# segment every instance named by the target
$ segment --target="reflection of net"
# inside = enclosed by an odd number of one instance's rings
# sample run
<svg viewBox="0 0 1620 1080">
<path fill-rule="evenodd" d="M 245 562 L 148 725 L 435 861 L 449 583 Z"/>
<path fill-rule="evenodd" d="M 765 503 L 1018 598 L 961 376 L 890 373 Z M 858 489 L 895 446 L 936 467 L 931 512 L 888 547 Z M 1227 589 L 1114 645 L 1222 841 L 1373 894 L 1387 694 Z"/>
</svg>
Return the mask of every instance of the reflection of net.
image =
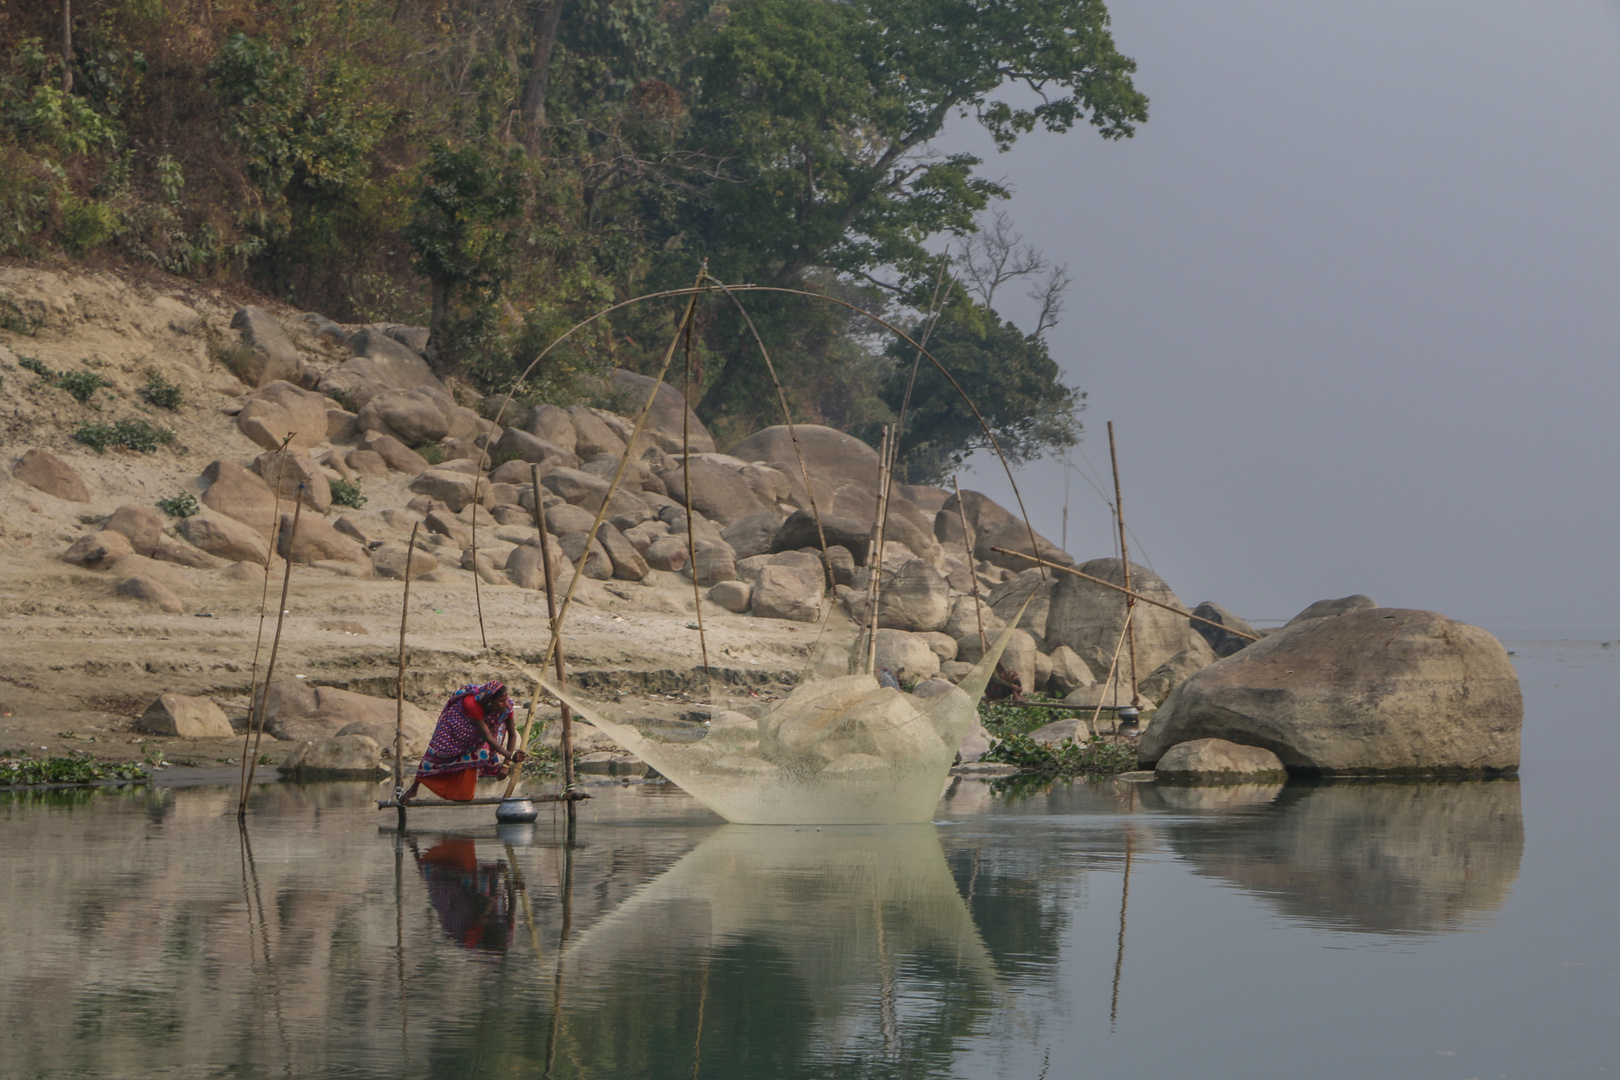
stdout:
<svg viewBox="0 0 1620 1080">
<path fill-rule="evenodd" d="M 846 629 L 828 622 L 802 681 L 789 695 L 757 719 L 737 712 L 715 711 L 706 735 L 698 742 L 668 742 L 640 730 L 625 717 L 607 716 L 608 707 L 585 703 L 547 682 L 545 686 L 587 720 L 715 811 L 733 822 L 763 824 L 891 823 L 929 821 L 951 765 L 976 716 L 977 703 L 1013 631 L 1009 626 L 961 683 L 928 698 L 881 686 L 870 673 L 851 674 Z"/>
</svg>

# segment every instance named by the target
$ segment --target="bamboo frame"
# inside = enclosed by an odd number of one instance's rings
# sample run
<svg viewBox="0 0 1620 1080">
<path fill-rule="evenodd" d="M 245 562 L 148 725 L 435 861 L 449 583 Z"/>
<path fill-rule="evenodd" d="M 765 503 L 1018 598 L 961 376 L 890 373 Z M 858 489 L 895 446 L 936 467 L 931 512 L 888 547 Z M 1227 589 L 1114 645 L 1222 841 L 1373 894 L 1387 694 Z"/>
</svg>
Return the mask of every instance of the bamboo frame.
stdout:
<svg viewBox="0 0 1620 1080">
<path fill-rule="evenodd" d="M 1115 494 L 1115 514 L 1118 527 L 1122 568 L 1126 592 L 1127 619 L 1126 624 L 1129 634 L 1129 654 L 1132 706 L 1139 706 L 1140 702 L 1138 687 L 1137 655 L 1134 622 L 1129 616 L 1136 602 L 1132 588 L 1130 564 L 1123 513 L 1121 487 L 1113 423 L 1110 419 L 1107 423 L 1107 428 Z"/>
<path fill-rule="evenodd" d="M 304 501 L 302 497 L 304 485 L 300 484 L 298 489 L 292 523 L 287 536 L 287 553 L 284 557 L 284 577 L 278 610 L 278 621 L 266 670 L 263 691 L 257 712 L 257 724 L 254 731 L 254 743 L 246 781 L 243 788 L 238 813 L 239 820 L 245 819 L 247 799 L 256 771 L 264 724 L 264 715 L 267 704 L 268 692 L 277 660 L 287 610 L 286 606 L 289 589 L 292 564 L 291 556 Z"/>
<path fill-rule="evenodd" d="M 403 715 L 404 693 L 403 684 L 407 658 L 406 641 L 410 588 L 410 575 L 420 522 L 415 522 L 413 526 L 408 549 L 404 577 L 404 589 L 400 627 L 396 684 L 396 730 L 395 734 L 393 779 L 396 799 L 403 793 Z M 398 815 L 398 828 L 403 832 L 406 822 L 406 809 L 401 805 Z"/>
<path fill-rule="evenodd" d="M 245 731 L 240 774 L 242 792 L 239 805 L 239 820 L 245 816 L 248 789 L 250 742 L 259 703 L 255 695 L 258 688 L 258 667 L 262 644 L 270 578 L 280 526 L 281 481 L 284 471 L 286 449 L 297 432 L 289 432 L 278 450 L 278 463 L 272 522 L 267 540 L 269 548 L 264 572 L 258 628 L 250 678 L 250 695 L 248 723 Z"/>
</svg>

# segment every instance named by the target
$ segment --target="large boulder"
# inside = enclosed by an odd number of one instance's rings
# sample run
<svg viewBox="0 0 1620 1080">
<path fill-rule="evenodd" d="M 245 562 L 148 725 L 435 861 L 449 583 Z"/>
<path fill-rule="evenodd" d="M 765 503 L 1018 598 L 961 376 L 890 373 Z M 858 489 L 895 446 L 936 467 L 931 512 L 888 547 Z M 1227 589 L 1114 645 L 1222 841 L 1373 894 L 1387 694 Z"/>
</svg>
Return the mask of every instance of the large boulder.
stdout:
<svg viewBox="0 0 1620 1080">
<path fill-rule="evenodd" d="M 326 519 L 311 515 L 299 515 L 295 534 L 292 514 L 284 514 L 277 542 L 277 553 L 293 563 L 311 563 L 323 560 L 332 560 L 350 563 L 367 568 L 366 576 L 370 576 L 371 560 L 368 551 L 352 539 L 340 532 Z"/>
<path fill-rule="evenodd" d="M 953 492 L 934 515 L 934 533 L 939 542 L 950 550 L 960 550 L 965 547 L 961 522 L 964 516 L 967 521 L 968 535 L 965 546 L 969 550 L 975 548 L 980 534 L 1010 524 L 1018 523 L 1020 519 L 985 495 L 976 491 L 967 490 L 960 492 L 960 510 L 958 496 Z M 1016 569 L 1025 569 L 1027 564 Z"/>
<path fill-rule="evenodd" d="M 118 595 L 147 602 L 155 605 L 164 611 L 173 614 L 182 614 L 185 609 L 184 603 L 170 586 L 147 575 L 135 575 L 121 579 L 116 588 Z"/>
<path fill-rule="evenodd" d="M 555 405 L 541 404 L 533 407 L 519 426 L 528 433 L 571 454 L 577 454 L 577 435 L 573 419 L 567 411 Z"/>
<path fill-rule="evenodd" d="M 124 535 L 130 542 L 131 548 L 137 553 L 151 557 L 164 538 L 165 520 L 156 511 L 149 507 L 137 505 L 125 505 L 119 507 L 109 518 L 103 528 Z"/>
<path fill-rule="evenodd" d="M 565 410 L 573 424 L 575 435 L 574 453 L 583 460 L 605 454 L 616 458 L 624 455 L 626 444 L 603 419 L 590 409 L 581 405 L 573 405 Z"/>
<path fill-rule="evenodd" d="M 199 499 L 205 506 L 251 527 L 266 536 L 276 519 L 276 497 L 274 491 L 261 477 L 236 463 L 223 459 L 212 462 L 201 474 L 201 481 L 205 486 Z"/>
<path fill-rule="evenodd" d="M 397 700 L 390 698 L 377 698 L 331 687 L 315 687 L 302 680 L 279 678 L 255 694 L 255 705 L 262 708 L 264 731 L 275 738 L 290 741 L 319 741 L 333 737 L 356 725 L 380 747 L 393 745 Z M 404 711 L 408 755 L 424 748 L 433 726 L 432 717 L 407 702 Z"/>
<path fill-rule="evenodd" d="M 181 522 L 179 528 L 182 534 L 192 545 L 209 554 L 236 562 L 249 562 L 265 565 L 269 559 L 268 527 L 263 531 L 227 515 L 210 510 L 203 510 Z"/>
<path fill-rule="evenodd" d="M 1245 647 L 1258 637 L 1252 626 L 1220 605 L 1207 601 L 1201 603 L 1193 610 L 1193 614 L 1199 616 L 1199 620 L 1191 620 L 1192 627 L 1210 646 L 1218 659 L 1229 656 Z"/>
<path fill-rule="evenodd" d="M 783 514 L 772 512 L 762 512 L 749 515 L 733 523 L 723 531 L 723 538 L 733 547 L 739 561 L 770 552 L 773 540 L 784 519 Z"/>
<path fill-rule="evenodd" d="M 1291 626 L 1312 619 L 1341 616 L 1348 613 L 1376 608 L 1376 603 L 1370 598 L 1360 593 L 1340 598 L 1320 600 L 1309 605 L 1285 625 Z"/>
<path fill-rule="evenodd" d="M 1153 764 L 1174 744 L 1200 738 L 1219 738 L 1276 752 L 1291 772 L 1341 774 L 1491 774 L 1517 771 L 1523 708 L 1518 679 L 1503 647 L 1488 632 L 1427 611 L 1375 608 L 1294 624 L 1193 675 L 1170 695 L 1143 736 L 1138 754 L 1144 763 Z"/>
<path fill-rule="evenodd" d="M 930 632 L 943 631 L 951 613 L 949 586 L 942 575 L 922 559 L 912 559 L 901 566 L 892 576 L 886 575 L 879 592 L 878 626 L 912 632 Z"/>
<path fill-rule="evenodd" d="M 360 409 L 355 422 L 359 431 L 376 431 L 392 435 L 408 446 L 418 446 L 439 441 L 451 435 L 451 424 L 441 399 L 444 395 L 423 388 L 404 390 L 391 390 L 373 397 Z"/>
<path fill-rule="evenodd" d="M 305 742 L 277 768 L 279 775 L 294 780 L 372 779 L 386 772 L 381 763 L 382 748 L 376 740 L 363 733 L 329 737 L 316 742 Z"/>
<path fill-rule="evenodd" d="M 1048 651 L 1064 644 L 1074 650 L 1094 672 L 1108 672 L 1120 641 L 1126 615 L 1125 594 L 1059 571 L 1053 592 L 1045 629 Z M 1139 674 L 1149 672 L 1189 646 L 1191 631 L 1186 617 L 1153 605 L 1137 603 L 1134 614 L 1136 669 Z M 1179 608 L 1183 606 L 1168 586 L 1151 569 L 1131 564 L 1132 589 L 1140 595 Z M 1123 586 L 1121 560 L 1106 558 L 1089 561 L 1079 568 L 1085 574 Z M 1123 665 L 1127 653 L 1120 653 Z"/>
<path fill-rule="evenodd" d="M 363 432 L 357 442 L 359 450 L 373 453 L 383 461 L 388 469 L 415 476 L 429 467 L 427 460 L 392 435 L 382 432 Z"/>
<path fill-rule="evenodd" d="M 86 503 L 90 502 L 90 492 L 84 480 L 71 466 L 51 452 L 42 448 L 34 448 L 25 452 L 12 467 L 12 475 L 18 480 L 54 497 L 73 502 Z"/>
<path fill-rule="evenodd" d="M 396 389 L 409 389 L 428 387 L 443 390 L 443 385 L 420 354 L 395 339 L 384 330 L 374 327 L 364 327 L 349 338 L 348 345 L 356 356 L 368 360 L 378 379 L 384 386 Z"/>
<path fill-rule="evenodd" d="M 986 598 L 990 607 L 1004 625 L 1018 619 L 1017 626 L 1030 631 L 1038 640 L 1046 637 L 1052 595 L 1057 579 L 1056 572 L 1038 567 L 1028 567 L 1014 578 L 1003 582 L 991 589 Z"/>
<path fill-rule="evenodd" d="M 219 706 L 211 698 L 165 693 L 154 701 L 136 722 L 136 727 L 146 732 L 190 738 L 230 738 L 234 733 L 229 721 Z"/>
<path fill-rule="evenodd" d="M 1091 686 L 1097 679 L 1078 654 L 1066 646 L 1060 646 L 1050 653 L 1051 673 L 1048 679 L 1048 686 L 1053 693 L 1065 696 L 1079 689 Z"/>
<path fill-rule="evenodd" d="M 409 485 L 410 490 L 427 496 L 446 505 L 452 513 L 459 514 L 463 509 L 475 503 L 486 506 L 493 505 L 491 484 L 479 477 L 448 468 L 432 467 L 423 471 Z"/>
<path fill-rule="evenodd" d="M 133 552 L 133 548 L 125 534 L 108 530 L 102 530 L 80 536 L 61 556 L 62 561 L 92 569 L 101 569 L 110 565 Z"/>
<path fill-rule="evenodd" d="M 1285 777 L 1286 771 L 1280 758 L 1270 751 L 1259 747 L 1242 745 L 1221 739 L 1207 738 L 1179 743 L 1163 754 L 1157 763 L 1156 772 L 1158 778 L 1202 783 L 1228 783 L 1259 778 L 1275 779 Z"/>
<path fill-rule="evenodd" d="M 598 539 L 612 565 L 612 576 L 619 580 L 640 581 L 646 577 L 649 571 L 648 563 L 628 538 L 610 522 L 603 522 L 598 532 Z"/>
<path fill-rule="evenodd" d="M 735 554 L 728 544 L 721 542 L 698 540 L 695 545 L 695 561 L 693 565 L 684 567 L 683 572 L 690 578 L 694 578 L 699 586 L 710 586 L 725 580 L 731 580 L 737 577 Z M 660 540 L 650 547 L 647 558 L 650 564 L 657 565 L 654 561 L 654 553 L 664 541 Z M 680 540 L 684 542 L 686 538 L 682 536 Z"/>
<path fill-rule="evenodd" d="M 798 510 L 785 519 L 772 538 L 769 550 L 773 552 L 796 550 L 807 547 L 821 549 L 823 535 L 828 547 L 840 546 L 849 551 L 857 564 L 864 564 L 871 546 L 870 523 L 864 525 L 856 519 L 821 514 L 819 531 L 816 518 L 809 510 Z"/>
<path fill-rule="evenodd" d="M 1184 681 L 1218 659 L 1201 635 L 1190 635 L 1191 645 L 1139 679 L 1138 688 L 1140 696 L 1152 702 L 1156 706 L 1161 705 L 1171 692 Z"/>
<path fill-rule="evenodd" d="M 760 500 L 752 487 L 739 471 L 699 457 L 694 456 L 685 463 L 659 475 L 665 486 L 681 504 L 685 505 L 687 474 L 690 473 L 691 504 L 695 509 L 723 526 L 731 526 L 751 516 L 764 513 L 771 509 Z"/>
<path fill-rule="evenodd" d="M 682 452 L 683 429 L 691 453 L 712 453 L 716 448 L 713 438 L 699 419 L 686 405 L 681 394 L 666 383 L 622 369 L 615 369 L 610 376 L 613 385 L 629 395 L 637 408 L 645 405 L 648 395 L 656 384 L 657 393 L 648 416 L 646 429 L 653 433 L 661 447 L 671 453 Z"/>
<path fill-rule="evenodd" d="M 326 441 L 329 423 L 327 412 L 331 402 L 323 394 L 302 389 L 286 381 L 280 379 L 267 383 L 247 400 L 237 418 L 238 429 L 256 444 L 269 450 L 276 450 L 289 436 L 293 447 L 308 449 Z"/>
<path fill-rule="evenodd" d="M 808 569 L 802 566 L 772 564 L 762 567 L 752 589 L 752 612 L 756 617 L 781 619 L 803 622 L 816 622 L 821 618 L 824 576 L 818 565 Z M 703 551 L 700 547 L 699 556 L 701 562 Z"/>
<path fill-rule="evenodd" d="M 974 549 L 974 558 L 1017 572 L 1040 567 L 1026 559 L 1006 554 L 995 549 L 1031 554 L 1047 562 L 1066 566 L 1073 565 L 1073 558 L 1038 533 L 1033 533 L 1027 524 L 1020 520 L 997 525 L 980 527 Z"/>
<path fill-rule="evenodd" d="M 249 305 L 239 309 L 232 318 L 231 328 L 239 331 L 244 347 L 244 362 L 233 371 L 249 386 L 262 387 L 275 380 L 296 381 L 304 363 L 303 355 L 297 350 L 281 325 L 272 315 L 261 308 Z"/>
<path fill-rule="evenodd" d="M 290 505 L 294 499 L 301 500 L 305 505 L 323 513 L 332 506 L 330 483 L 325 473 L 304 450 L 289 449 L 285 451 L 264 451 L 254 462 L 253 469 L 270 487 L 274 493 L 278 486 L 283 505 Z"/>
<path fill-rule="evenodd" d="M 516 460 L 522 462 L 572 468 L 578 468 L 581 460 L 569 450 L 515 426 L 503 430 L 502 434 L 490 451 L 492 460 L 506 462 Z M 523 471 L 523 481 L 529 481 L 528 470 Z"/>
<path fill-rule="evenodd" d="M 927 639 L 917 634 L 895 629 L 879 629 L 876 634 L 875 647 L 876 669 L 887 669 L 895 674 L 898 680 L 907 682 L 930 678 L 939 672 L 941 660 Z"/>
<path fill-rule="evenodd" d="M 744 461 L 764 462 L 780 470 L 797 489 L 803 485 L 800 464 L 801 452 L 805 469 L 812 478 L 829 481 L 836 487 L 839 481 L 850 481 L 874 491 L 878 486 L 879 456 L 873 448 L 851 435 L 832 428 L 811 424 L 796 424 L 791 432 L 786 425 L 768 427 L 745 438 L 730 448 L 729 454 Z M 796 452 L 793 437 L 796 433 L 798 448 Z"/>
</svg>

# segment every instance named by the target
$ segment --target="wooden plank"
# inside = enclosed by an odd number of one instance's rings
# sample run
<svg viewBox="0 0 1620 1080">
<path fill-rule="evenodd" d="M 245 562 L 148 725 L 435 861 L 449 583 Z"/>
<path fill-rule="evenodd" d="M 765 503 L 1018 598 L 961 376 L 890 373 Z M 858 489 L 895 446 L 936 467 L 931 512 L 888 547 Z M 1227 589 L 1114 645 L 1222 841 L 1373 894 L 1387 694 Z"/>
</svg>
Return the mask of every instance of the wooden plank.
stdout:
<svg viewBox="0 0 1620 1080">
<path fill-rule="evenodd" d="M 499 796 L 491 796 L 462 801 L 435 800 L 431 801 L 412 801 L 405 804 L 405 809 L 410 810 L 432 808 L 448 808 L 495 805 L 508 800 Z M 526 799 L 532 803 L 573 802 L 591 798 L 587 792 L 573 791 L 559 794 L 516 796 L 514 798 Z M 399 804 L 395 799 L 377 800 L 377 809 L 399 808 Z"/>
</svg>

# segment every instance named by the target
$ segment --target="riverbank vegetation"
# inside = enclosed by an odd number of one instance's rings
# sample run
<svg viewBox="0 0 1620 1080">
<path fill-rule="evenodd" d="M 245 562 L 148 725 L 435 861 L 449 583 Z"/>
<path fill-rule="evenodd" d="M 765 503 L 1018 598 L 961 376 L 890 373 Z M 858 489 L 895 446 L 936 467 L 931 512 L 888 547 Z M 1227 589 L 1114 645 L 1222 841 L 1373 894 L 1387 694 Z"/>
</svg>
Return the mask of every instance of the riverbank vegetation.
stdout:
<svg viewBox="0 0 1620 1080">
<path fill-rule="evenodd" d="M 63 757 L 34 758 L 20 753 L 0 753 L 0 787 L 72 784 L 78 785 L 112 781 L 143 782 L 148 779 L 146 768 L 140 762 L 111 763 L 97 761 L 87 756 L 72 755 Z"/>
<path fill-rule="evenodd" d="M 1098 0 L 945 0 L 411 0 L 323 5 L 235 0 L 31 0 L 0 11 L 0 255 L 144 267 L 216 284 L 243 286 L 345 322 L 415 322 L 433 327 L 433 363 L 482 391 L 501 388 L 563 329 L 614 300 L 691 283 L 703 265 L 715 279 L 824 293 L 883 312 L 932 340 L 1016 461 L 1073 444 L 1083 395 L 1064 381 L 1046 346 L 1062 309 L 1067 273 L 1026 243 L 996 207 L 1011 194 L 978 157 L 935 147 L 947 122 L 979 125 L 1002 150 L 1026 134 L 1089 127 L 1109 141 L 1130 136 L 1147 110 Z M 902 460 L 909 480 L 939 479 L 984 437 L 945 381 L 926 369 L 911 379 L 914 354 L 838 308 L 783 294 L 751 294 L 748 308 L 779 364 L 800 417 L 869 436 L 911 396 Z M 739 312 L 719 301 L 701 308 L 693 341 L 694 401 L 723 444 L 774 420 L 767 373 Z M 654 368 L 674 329 L 675 306 L 639 305 L 595 324 L 539 367 L 530 394 L 562 399 L 607 367 Z M 1039 313 L 1016 326 L 995 305 L 1022 291 Z"/>
</svg>

